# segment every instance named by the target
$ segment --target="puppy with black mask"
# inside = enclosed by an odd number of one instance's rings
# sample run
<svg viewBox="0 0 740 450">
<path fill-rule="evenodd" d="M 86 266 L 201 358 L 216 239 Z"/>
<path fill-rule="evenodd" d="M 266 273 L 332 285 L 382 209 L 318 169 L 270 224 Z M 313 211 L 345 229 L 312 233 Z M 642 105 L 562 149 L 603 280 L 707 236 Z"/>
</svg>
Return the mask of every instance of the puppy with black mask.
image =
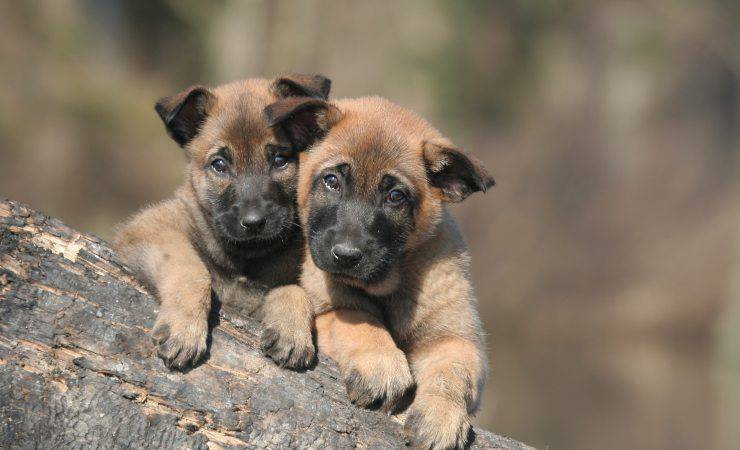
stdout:
<svg viewBox="0 0 740 450">
<path fill-rule="evenodd" d="M 259 317 L 264 325 L 263 350 L 279 364 L 291 368 L 304 368 L 313 360 L 315 353 L 311 332 L 312 317 L 309 311 L 301 314 L 303 292 L 296 284 L 304 246 L 296 214 L 297 160 L 295 148 L 279 143 L 263 115 L 263 109 L 273 101 L 298 96 L 327 99 L 331 81 L 322 76 L 292 75 L 273 79 L 246 79 L 211 89 L 199 86 L 192 87 L 156 103 L 156 109 L 172 139 L 184 150 L 187 157 L 186 180 L 173 198 L 144 209 L 119 228 L 113 245 L 138 278 L 155 293 L 161 305 L 152 333 L 158 354 L 169 368 L 182 369 L 198 361 L 207 349 L 208 323 L 212 292 L 222 302 Z"/>
<path fill-rule="evenodd" d="M 300 280 L 315 313 L 318 348 L 334 359 L 340 367 L 350 398 L 358 405 L 395 411 L 415 385 L 417 387 L 404 425 L 414 447 L 426 449 L 462 448 L 469 439 L 471 415 L 476 412 L 487 369 L 483 335 L 469 273 L 470 259 L 468 250 L 446 206 L 492 186 L 494 181 L 480 161 L 457 147 L 417 114 L 383 99 L 377 97 L 331 101 L 308 98 L 283 99 L 265 109 L 269 122 L 300 152 L 298 207 L 307 241 L 308 253 Z"/>
</svg>

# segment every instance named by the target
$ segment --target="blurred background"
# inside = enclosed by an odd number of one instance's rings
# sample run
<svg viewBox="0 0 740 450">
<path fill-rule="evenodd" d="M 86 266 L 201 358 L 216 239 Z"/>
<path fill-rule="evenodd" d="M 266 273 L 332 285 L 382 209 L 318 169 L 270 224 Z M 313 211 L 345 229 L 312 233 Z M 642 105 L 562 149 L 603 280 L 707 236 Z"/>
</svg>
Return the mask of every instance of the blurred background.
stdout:
<svg viewBox="0 0 740 450">
<path fill-rule="evenodd" d="M 424 114 L 457 144 L 480 156 L 497 180 L 496 188 L 452 208 L 472 247 L 474 277 L 490 346 L 492 374 L 477 421 L 481 426 L 545 449 L 740 449 L 740 29 L 740 2 L 733 0 L 553 1 L 351 1 L 41 0 L 30 2 L 0 0 L 0 195 L 25 202 L 78 228 L 110 239 L 113 227 L 139 208 L 169 196 L 183 179 L 184 156 L 166 134 L 152 107 L 155 100 L 197 82 L 214 85 L 240 78 L 294 72 L 321 72 L 333 78 L 333 97 L 380 94 Z"/>
</svg>

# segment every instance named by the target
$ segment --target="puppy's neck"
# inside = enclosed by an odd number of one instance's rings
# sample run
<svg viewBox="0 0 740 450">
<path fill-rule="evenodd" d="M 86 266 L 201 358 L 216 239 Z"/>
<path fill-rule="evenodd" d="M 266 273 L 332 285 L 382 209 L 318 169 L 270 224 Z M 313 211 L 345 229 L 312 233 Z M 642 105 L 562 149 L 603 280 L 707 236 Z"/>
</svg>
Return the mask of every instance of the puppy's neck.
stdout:
<svg viewBox="0 0 740 450">
<path fill-rule="evenodd" d="M 375 297 L 382 297 L 390 295 L 397 291 L 401 284 L 401 272 L 398 267 L 393 267 L 382 281 L 377 283 L 367 283 L 361 280 L 340 275 L 332 275 L 332 276 L 336 282 L 360 289 L 369 295 Z"/>
</svg>

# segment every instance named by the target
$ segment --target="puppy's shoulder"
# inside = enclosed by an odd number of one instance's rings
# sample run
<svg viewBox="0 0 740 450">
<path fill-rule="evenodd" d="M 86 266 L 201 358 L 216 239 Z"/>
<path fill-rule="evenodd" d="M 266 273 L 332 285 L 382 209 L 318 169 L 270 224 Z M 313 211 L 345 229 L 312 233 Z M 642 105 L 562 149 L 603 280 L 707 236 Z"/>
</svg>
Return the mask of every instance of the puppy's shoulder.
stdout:
<svg viewBox="0 0 740 450">
<path fill-rule="evenodd" d="M 145 207 L 141 209 L 116 228 L 113 243 L 113 247 L 119 250 L 134 243 L 144 243 L 152 240 L 164 231 L 185 233 L 188 221 L 186 208 L 180 198 L 172 198 Z"/>
</svg>

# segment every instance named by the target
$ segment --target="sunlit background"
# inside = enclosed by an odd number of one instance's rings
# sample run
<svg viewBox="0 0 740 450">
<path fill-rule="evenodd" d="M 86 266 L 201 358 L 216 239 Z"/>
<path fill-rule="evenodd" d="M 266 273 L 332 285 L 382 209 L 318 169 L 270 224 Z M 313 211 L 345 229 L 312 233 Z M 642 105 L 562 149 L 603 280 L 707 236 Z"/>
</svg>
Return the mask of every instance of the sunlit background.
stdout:
<svg viewBox="0 0 740 450">
<path fill-rule="evenodd" d="M 0 0 L 0 195 L 25 202 L 82 230 L 110 239 L 113 227 L 138 208 L 169 196 L 183 179 L 184 155 L 167 136 L 153 109 L 154 101 L 196 82 L 213 85 L 239 78 L 294 72 L 320 72 L 333 78 L 333 97 L 379 94 L 421 112 L 459 145 L 478 155 L 495 175 L 497 187 L 452 208 L 471 245 L 479 306 L 489 338 L 492 375 L 477 421 L 483 427 L 545 449 L 740 449 L 740 2 L 731 0 L 555 1 L 346 1 L 50 0 L 29 2 Z"/>
</svg>

